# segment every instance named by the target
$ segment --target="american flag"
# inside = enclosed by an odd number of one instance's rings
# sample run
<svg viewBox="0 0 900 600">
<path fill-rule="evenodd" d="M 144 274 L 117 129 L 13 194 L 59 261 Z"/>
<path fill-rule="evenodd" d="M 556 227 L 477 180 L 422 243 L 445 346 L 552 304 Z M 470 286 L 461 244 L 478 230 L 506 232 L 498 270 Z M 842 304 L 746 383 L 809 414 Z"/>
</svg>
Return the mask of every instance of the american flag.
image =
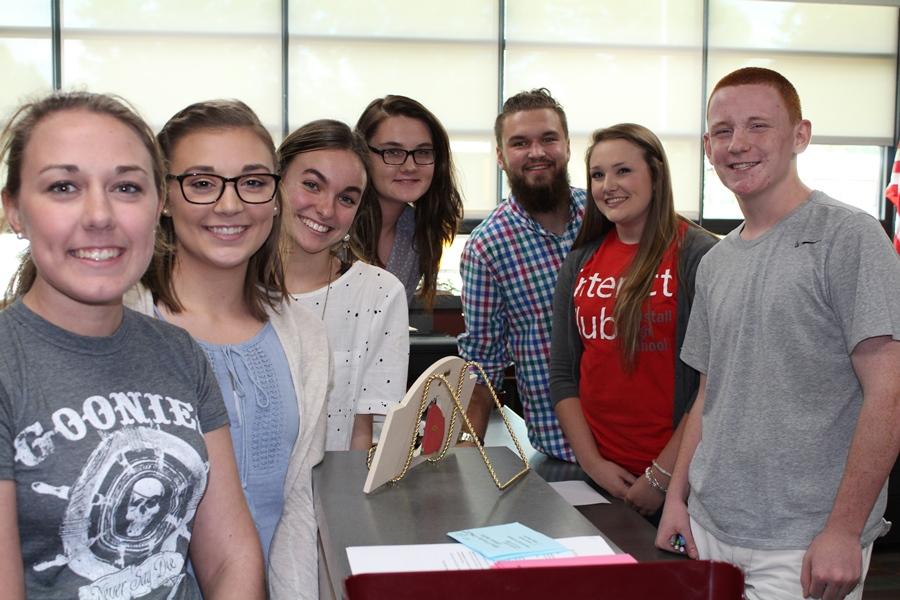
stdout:
<svg viewBox="0 0 900 600">
<path fill-rule="evenodd" d="M 895 157 L 889 184 L 885 191 L 885 196 L 894 206 L 895 211 L 893 244 L 898 253 L 900 253 L 900 148 L 898 148 Z"/>
</svg>

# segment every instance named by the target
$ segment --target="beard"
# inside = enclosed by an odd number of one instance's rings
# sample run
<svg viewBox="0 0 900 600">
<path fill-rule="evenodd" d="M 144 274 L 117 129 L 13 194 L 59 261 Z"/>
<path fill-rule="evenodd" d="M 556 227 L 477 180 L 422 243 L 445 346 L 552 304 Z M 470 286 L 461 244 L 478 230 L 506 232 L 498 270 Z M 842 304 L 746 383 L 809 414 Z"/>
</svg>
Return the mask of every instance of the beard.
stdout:
<svg viewBox="0 0 900 600">
<path fill-rule="evenodd" d="M 550 181 L 540 185 L 529 184 L 524 177 L 507 172 L 508 181 L 511 192 L 517 202 L 530 214 L 538 214 L 551 213 L 557 210 L 562 206 L 568 206 L 570 195 L 570 186 L 569 177 L 566 169 L 561 169 L 556 171 Z"/>
</svg>

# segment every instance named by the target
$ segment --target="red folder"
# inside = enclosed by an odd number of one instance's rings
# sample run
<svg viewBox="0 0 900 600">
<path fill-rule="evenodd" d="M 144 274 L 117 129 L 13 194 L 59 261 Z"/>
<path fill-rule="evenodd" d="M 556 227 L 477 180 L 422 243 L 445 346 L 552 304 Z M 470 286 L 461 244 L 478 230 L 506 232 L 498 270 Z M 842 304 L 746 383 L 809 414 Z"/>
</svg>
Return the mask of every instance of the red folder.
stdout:
<svg viewBox="0 0 900 600">
<path fill-rule="evenodd" d="M 741 600 L 743 591 L 743 575 L 737 567 L 726 562 L 692 561 L 654 562 L 625 565 L 555 567 L 458 571 L 363 574 L 348 577 L 345 581 L 347 600 L 459 600 L 463 598 L 470 600 L 510 598 L 516 600 L 594 599 L 599 598 L 644 600 L 651 599 L 680 600 Z"/>
</svg>

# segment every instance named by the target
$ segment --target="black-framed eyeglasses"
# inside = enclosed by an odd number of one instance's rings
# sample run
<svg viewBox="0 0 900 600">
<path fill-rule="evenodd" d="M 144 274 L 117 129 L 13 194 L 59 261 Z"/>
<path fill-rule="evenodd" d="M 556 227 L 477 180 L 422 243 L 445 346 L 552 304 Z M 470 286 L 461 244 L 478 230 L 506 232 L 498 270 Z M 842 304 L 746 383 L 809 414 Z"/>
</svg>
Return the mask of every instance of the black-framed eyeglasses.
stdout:
<svg viewBox="0 0 900 600">
<path fill-rule="evenodd" d="M 239 198 L 242 202 L 250 204 L 263 204 L 271 201 L 275 197 L 280 176 L 272 173 L 250 173 L 232 177 L 225 177 L 217 174 L 192 172 L 177 175 L 167 174 L 165 179 L 178 181 L 183 196 L 189 203 L 198 204 L 214 204 L 221 198 L 228 183 L 232 183 Z"/>
<path fill-rule="evenodd" d="M 423 148 L 411 150 L 407 150 L 399 148 L 393 148 L 379 149 L 370 145 L 369 149 L 373 152 L 380 155 L 384 163 L 393 166 L 403 165 L 411 154 L 412 155 L 414 163 L 421 166 L 434 164 L 435 160 L 435 150 L 431 148 Z"/>
</svg>

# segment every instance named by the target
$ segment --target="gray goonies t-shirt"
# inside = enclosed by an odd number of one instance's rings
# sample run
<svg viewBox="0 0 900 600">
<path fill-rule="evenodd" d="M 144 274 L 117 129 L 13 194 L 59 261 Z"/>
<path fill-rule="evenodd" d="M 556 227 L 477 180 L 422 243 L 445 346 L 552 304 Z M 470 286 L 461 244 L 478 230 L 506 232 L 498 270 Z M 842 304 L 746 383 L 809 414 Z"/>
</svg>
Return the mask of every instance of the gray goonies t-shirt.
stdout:
<svg viewBox="0 0 900 600">
<path fill-rule="evenodd" d="M 698 270 L 693 308 L 681 356 L 685 363 L 708 375 L 700 441 L 690 468 L 690 514 L 724 543 L 756 549 L 805 549 L 824 526 L 836 496 L 863 401 L 862 390 L 849 356 L 860 341 L 881 335 L 900 339 L 900 261 L 881 227 L 870 215 L 814 191 L 808 200 L 759 238 L 746 242 L 735 229 L 703 258 Z M 887 489 L 882 489 L 862 533 L 862 545 L 869 544 L 881 531 Z"/>
<path fill-rule="evenodd" d="M 229 422 L 219 391 L 204 355 L 184 331 L 125 309 L 123 323 L 113 336 L 97 338 L 76 335 L 50 324 L 18 302 L 0 314 L 0 478 L 15 481 L 19 530 L 28 598 L 200 598 L 198 586 L 185 567 L 194 516 L 207 484 L 209 466 L 203 434 Z"/>
</svg>

